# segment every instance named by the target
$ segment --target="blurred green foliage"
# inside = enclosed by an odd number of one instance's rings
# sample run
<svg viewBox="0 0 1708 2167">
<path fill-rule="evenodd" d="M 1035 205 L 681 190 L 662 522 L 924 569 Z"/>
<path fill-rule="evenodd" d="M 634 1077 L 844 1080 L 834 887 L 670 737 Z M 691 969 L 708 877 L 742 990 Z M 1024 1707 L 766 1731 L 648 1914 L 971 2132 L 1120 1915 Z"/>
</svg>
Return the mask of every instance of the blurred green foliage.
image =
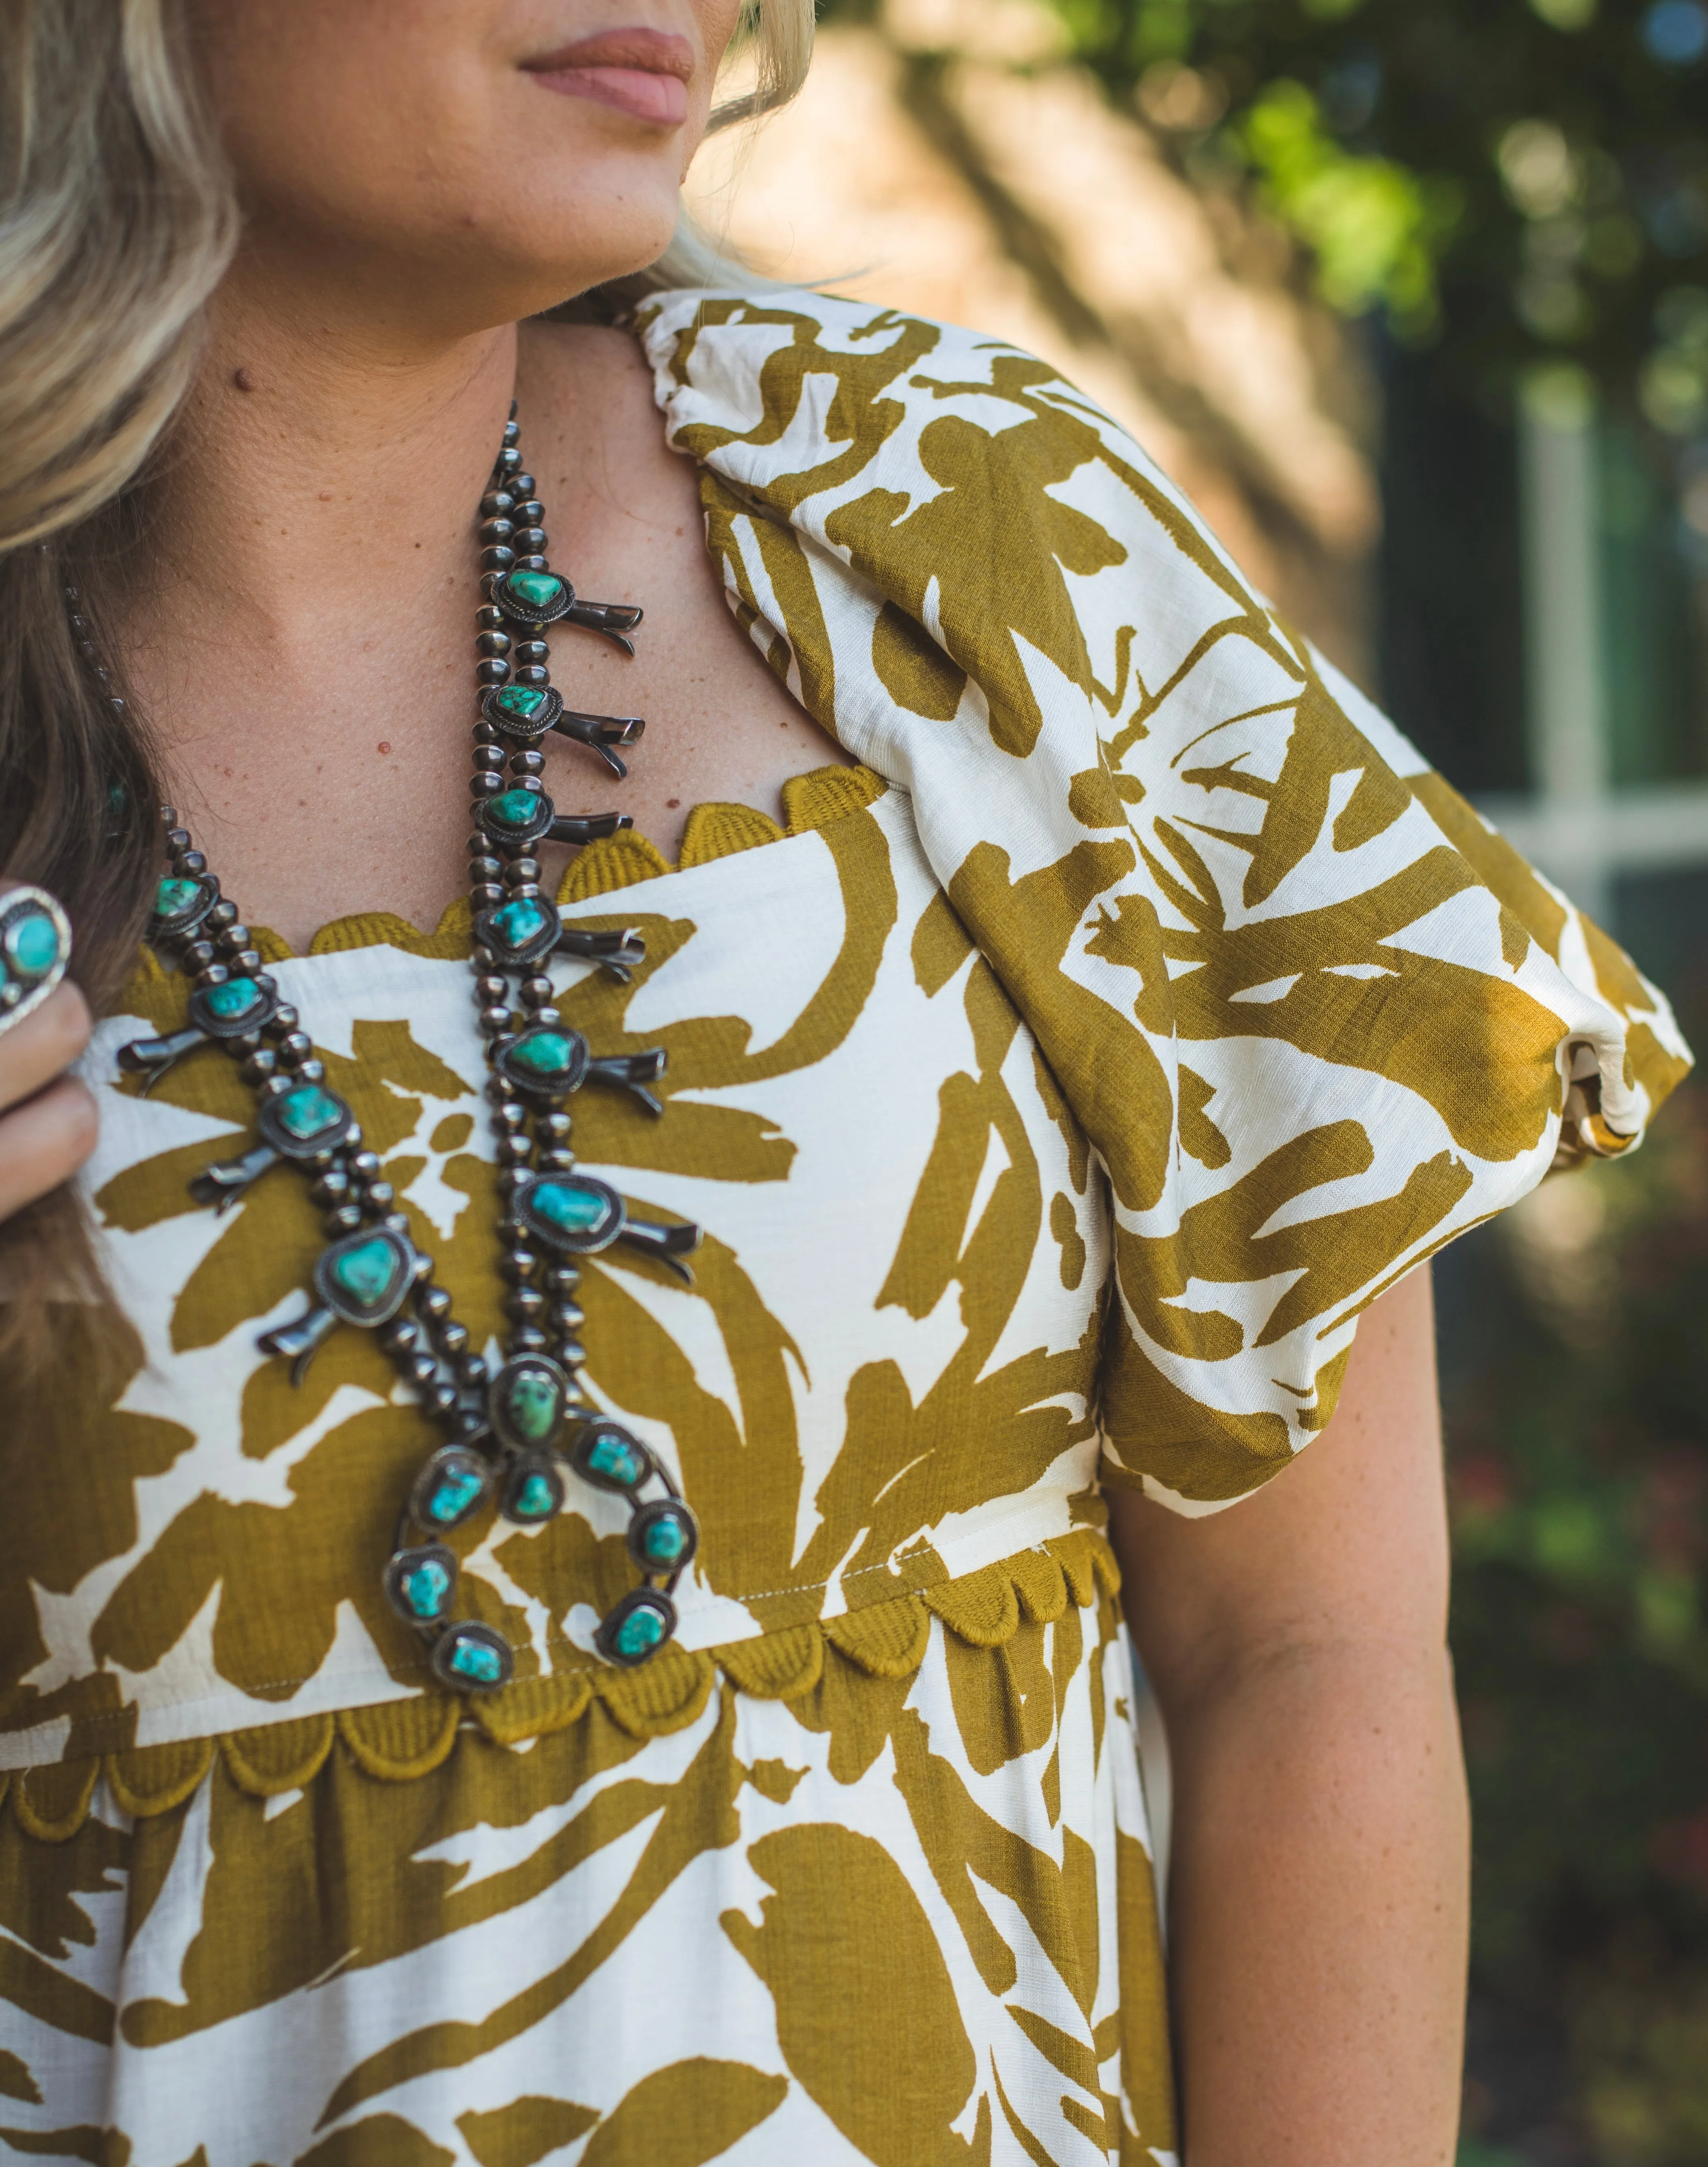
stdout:
<svg viewBox="0 0 1708 2167">
<path fill-rule="evenodd" d="M 1688 1086 L 1668 1110 L 1639 1158 L 1556 1179 L 1504 1228 L 1488 1230 L 1459 1266 L 1443 1263 L 1449 1365 L 1445 1395 L 1456 1555 L 1453 1637 L 1476 1825 L 1473 1975 L 1483 1994 L 1533 2013 L 1562 2042 L 1567 2091 L 1578 2126 L 1606 2167 L 1697 2167 L 1708 2158 L 1708 1090 Z M 1460 2167 L 1497 2167 L 1503 2139 L 1497 2080 L 1491 2127 L 1474 2133 Z"/>
<path fill-rule="evenodd" d="M 1393 323 L 1412 336 L 1432 332 L 1440 321 L 1436 261 L 1462 216 L 1462 191 L 1439 176 L 1419 176 L 1392 159 L 1350 151 L 1324 126 L 1318 98 L 1296 79 L 1285 78 L 1261 87 L 1234 126 L 1231 136 L 1260 179 L 1260 200 L 1313 252 L 1319 291 L 1333 307 L 1351 315 L 1382 303 Z"/>
<path fill-rule="evenodd" d="M 1349 315 L 1379 305 L 1402 339 L 1436 343 L 1450 371 L 1483 392 L 1542 354 L 1569 351 L 1663 431 L 1687 436 L 1708 417 L 1708 8 L 1702 0 L 1053 0 L 1079 57 L 1098 72 L 1117 103 L 1136 103 L 1198 177 L 1245 188 L 1310 251 L 1323 298 Z"/>
<path fill-rule="evenodd" d="M 1658 1993 L 1655 1981 L 1626 1964 L 1579 1997 L 1574 2023 L 1578 2061 L 1583 2071 L 1581 2101 L 1585 2121 L 1611 2167 L 1697 2167 L 1708 2158 L 1708 1977 L 1699 1975 Z"/>
</svg>

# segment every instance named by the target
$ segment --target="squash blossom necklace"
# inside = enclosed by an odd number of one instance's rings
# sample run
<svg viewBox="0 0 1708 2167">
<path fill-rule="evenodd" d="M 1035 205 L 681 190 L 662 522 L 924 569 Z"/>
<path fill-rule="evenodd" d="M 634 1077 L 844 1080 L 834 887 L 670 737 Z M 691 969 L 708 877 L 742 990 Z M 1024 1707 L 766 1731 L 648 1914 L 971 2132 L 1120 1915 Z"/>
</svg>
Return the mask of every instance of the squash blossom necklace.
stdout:
<svg viewBox="0 0 1708 2167">
<path fill-rule="evenodd" d="M 178 1032 L 122 1047 L 119 1066 L 152 1081 L 192 1049 L 219 1044 L 257 1094 L 258 1142 L 241 1156 L 210 1166 L 189 1184 L 195 1200 L 225 1210 L 274 1165 L 297 1168 L 323 1216 L 327 1243 L 313 1267 L 309 1310 L 258 1339 L 264 1353 L 292 1359 L 293 1383 L 340 1322 L 371 1331 L 443 1431 L 404 1500 L 382 1581 L 390 1604 L 427 1645 L 432 1671 L 447 1686 L 480 1693 L 507 1683 L 515 1660 L 505 1635 L 485 1621 L 456 1616 L 459 1560 L 445 1539 L 492 1501 L 505 1520 L 537 1528 L 564 1508 L 570 1473 L 629 1504 L 628 1548 L 642 1578 L 600 1622 L 595 1642 L 607 1661 L 629 1666 L 646 1661 L 676 1629 L 672 1593 L 698 1544 L 696 1521 L 665 1469 L 639 1438 L 592 1406 L 582 1387 L 579 1259 L 622 1242 L 692 1282 L 682 1258 L 698 1244 L 698 1228 L 639 1220 L 612 1186 L 576 1170 L 566 1102 L 585 1084 L 624 1090 L 656 1115 L 663 1051 L 600 1057 L 558 1014 L 547 965 L 554 954 L 584 960 L 625 981 L 645 953 L 639 935 L 566 927 L 540 883 L 540 844 L 583 845 L 631 826 L 628 814 L 560 815 L 544 787 L 539 742 L 553 730 L 590 749 L 618 779 L 643 722 L 570 711 L 549 681 L 545 630 L 558 623 L 602 633 L 629 652 L 639 607 L 586 602 L 549 566 L 534 477 L 522 471 L 513 405 L 481 515 L 470 868 L 474 980 L 496 1141 L 508 1345 L 496 1370 L 470 1343 L 349 1107 L 326 1084 L 325 1066 L 251 943 L 251 934 L 172 808 L 162 808 L 168 871 L 159 884 L 147 938 L 191 978 L 188 1023 Z M 68 588 L 73 633 L 98 672 L 88 624 Z"/>
</svg>

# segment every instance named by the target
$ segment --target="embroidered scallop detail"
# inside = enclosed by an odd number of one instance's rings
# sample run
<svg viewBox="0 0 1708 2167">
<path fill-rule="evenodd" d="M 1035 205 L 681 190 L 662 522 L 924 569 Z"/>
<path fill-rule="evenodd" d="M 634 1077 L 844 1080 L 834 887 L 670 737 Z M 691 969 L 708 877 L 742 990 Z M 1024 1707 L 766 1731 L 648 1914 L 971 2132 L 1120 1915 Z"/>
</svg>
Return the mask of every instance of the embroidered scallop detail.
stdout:
<svg viewBox="0 0 1708 2167">
<path fill-rule="evenodd" d="M 307 952 L 315 956 L 344 952 L 375 946 L 388 946 L 429 958 L 460 961 L 467 958 L 472 941 L 472 918 L 467 897 L 458 897 L 447 905 L 434 931 L 427 934 L 397 914 L 386 912 L 357 913 L 337 919 L 321 927 L 312 936 Z"/>
<path fill-rule="evenodd" d="M 679 863 L 683 870 L 784 839 L 784 829 L 761 811 L 740 803 L 710 802 L 696 806 L 689 813 L 685 827 Z"/>
<path fill-rule="evenodd" d="M 101 1769 L 100 1760 L 93 1757 L 82 1762 L 65 1762 L 15 1772 L 10 1791 L 12 1811 L 24 1833 L 43 1841 L 57 1842 L 67 1840 L 83 1825 Z"/>
<path fill-rule="evenodd" d="M 592 1675 L 586 1671 L 514 1682 L 495 1693 L 471 1698 L 469 1709 L 485 1735 L 499 1746 L 508 1746 L 567 1728 L 582 1717 L 592 1697 Z"/>
<path fill-rule="evenodd" d="M 959 1637 L 973 1645 L 988 1648 L 1004 1645 L 1013 1638 L 1021 1623 L 1019 1600 L 1012 1576 L 1001 1566 L 990 1566 L 979 1572 L 927 1589 L 921 1598 Z"/>
<path fill-rule="evenodd" d="M 269 928 L 257 926 L 251 929 L 251 945 L 260 956 L 263 965 L 271 967 L 293 959 L 293 951 L 288 943 Z"/>
<path fill-rule="evenodd" d="M 681 864 L 682 870 L 828 825 L 876 802 L 890 787 L 885 779 L 869 768 L 831 765 L 788 780 L 782 787 L 786 829 L 756 808 L 732 803 L 709 802 L 692 808 L 685 826 Z M 586 845 L 571 861 L 559 887 L 557 902 L 565 907 L 677 871 L 648 837 L 630 829 Z"/>
<path fill-rule="evenodd" d="M 226 1735 L 220 1742 L 227 1771 L 239 1788 L 253 1796 L 268 1799 L 305 1788 L 317 1775 L 331 1750 L 335 1732 L 334 1717 L 329 1713 L 261 1726 Z"/>
<path fill-rule="evenodd" d="M 169 1811 L 188 1798 L 200 1783 L 213 1760 L 215 1741 L 206 1738 L 125 1750 L 106 1756 L 105 1772 L 114 1802 L 124 1811 L 141 1819 Z"/>
<path fill-rule="evenodd" d="M 644 836 L 631 830 L 592 842 L 579 851 L 571 861 L 560 882 L 555 899 L 563 907 L 670 874 L 673 868 L 655 845 Z"/>
<path fill-rule="evenodd" d="M 829 1650 L 868 1676 L 897 1681 L 914 1675 L 926 1657 L 933 1615 L 961 1640 L 981 1649 L 1000 1647 L 1026 1621 L 1047 1624 L 1118 1592 L 1120 1570 L 1101 1532 L 1084 1527 L 972 1574 L 821 1621 L 805 1622 L 702 1652 L 670 1649 L 644 1668 L 631 1672 L 593 1666 L 514 1683 L 471 1704 L 436 1693 L 262 1726 L 222 1736 L 0 1772 L 0 1809 L 9 1797 L 19 1825 L 42 1841 L 63 1841 L 82 1825 L 103 1769 L 116 1805 L 141 1818 L 182 1805 L 204 1777 L 216 1745 L 237 1788 L 263 1799 L 304 1788 L 320 1773 L 337 1737 L 362 1771 L 383 1781 L 409 1781 L 439 1767 L 456 1747 L 460 1727 L 501 1748 L 570 1727 L 597 1698 L 624 1733 L 638 1740 L 678 1732 L 700 1718 L 719 1674 L 750 1697 L 789 1701 L 806 1697 L 820 1683 Z"/>
<path fill-rule="evenodd" d="M 781 792 L 788 832 L 790 835 L 824 827 L 834 820 L 867 808 L 885 794 L 890 785 L 869 766 L 830 765 L 786 780 Z"/>
<path fill-rule="evenodd" d="M 738 1689 L 755 1698 L 793 1700 L 811 1691 L 822 1676 L 824 1660 L 824 1634 L 816 1624 L 809 1624 L 784 1628 L 748 1641 L 727 1645 L 716 1651 L 717 1663 Z"/>
<path fill-rule="evenodd" d="M 342 953 L 368 946 L 386 945 L 413 948 L 422 938 L 420 930 L 395 914 L 385 912 L 353 913 L 321 926 L 312 935 L 307 952 L 311 956 Z"/>
<path fill-rule="evenodd" d="M 592 1674 L 593 1693 L 622 1729 L 634 1739 L 667 1735 L 697 1721 L 705 1707 L 718 1667 L 707 1652 L 668 1649 L 641 1667 L 629 1671 L 604 1670 Z"/>
<path fill-rule="evenodd" d="M 1053 1624 L 1065 1613 L 1070 1597 L 1066 1578 L 1059 1561 L 1045 1551 L 1024 1552 L 1009 1561 L 1005 1569 L 1010 1576 L 1022 1617 L 1031 1624 Z"/>
<path fill-rule="evenodd" d="M 929 1641 L 930 1615 L 919 1597 L 908 1596 L 826 1621 L 823 1628 L 825 1637 L 842 1654 L 870 1675 L 894 1679 L 911 1676 L 922 1664 Z"/>
<path fill-rule="evenodd" d="M 1061 1568 L 1074 1603 L 1082 1609 L 1094 1605 L 1098 1584 L 1111 1597 L 1118 1592 L 1121 1582 L 1118 1566 L 1106 1539 L 1088 1530 L 1076 1530 L 1072 1535 L 1048 1539 L 1043 1546 Z"/>
<path fill-rule="evenodd" d="M 339 1711 L 335 1719 L 339 1735 L 365 1772 L 386 1780 L 406 1781 L 436 1769 L 452 1751 L 464 1706 L 459 1698 L 426 1695 Z"/>
</svg>

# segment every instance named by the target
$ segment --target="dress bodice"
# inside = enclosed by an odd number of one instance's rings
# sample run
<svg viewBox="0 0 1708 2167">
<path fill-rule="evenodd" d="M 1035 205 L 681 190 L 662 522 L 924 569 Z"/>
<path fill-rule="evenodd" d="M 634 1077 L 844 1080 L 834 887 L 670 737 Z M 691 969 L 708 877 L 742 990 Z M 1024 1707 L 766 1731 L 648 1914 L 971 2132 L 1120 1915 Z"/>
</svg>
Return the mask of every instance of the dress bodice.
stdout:
<svg viewBox="0 0 1708 2167">
<path fill-rule="evenodd" d="M 669 1111 L 658 1120 L 624 1094 L 582 1089 L 572 1101 L 578 1163 L 654 1219 L 690 1219 L 706 1230 L 690 1291 L 651 1260 L 617 1250 L 586 1260 L 582 1290 L 591 1392 L 660 1457 L 700 1518 L 700 1553 L 677 1597 L 682 1648 L 699 1650 L 879 1604 L 1068 1534 L 1095 1513 L 1096 1330 L 1108 1249 L 1101 1194 L 1084 1142 L 1018 1015 L 951 911 L 920 853 L 908 797 L 858 771 L 826 770 L 792 791 L 797 829 L 758 849 L 759 815 L 701 818 L 681 869 L 626 836 L 586 852 L 565 886 L 570 922 L 644 932 L 648 959 L 626 986 L 567 960 L 555 965 L 561 1012 L 599 1053 L 666 1049 Z M 142 1098 L 111 1059 L 124 1037 L 177 1025 L 183 983 L 150 967 L 98 1036 L 84 1068 L 104 1100 L 102 1147 L 86 1178 L 114 1286 L 138 1334 L 140 1359 L 113 1405 L 66 1384 L 75 1446 L 49 1456 L 32 1512 L 9 1525 L 5 1581 L 52 1592 L 12 1649 L 3 1751 L 39 1760 L 48 1727 L 68 1753 L 154 1743 L 416 1693 L 427 1682 L 418 1644 L 388 1607 L 379 1576 L 428 1427 L 369 1335 L 345 1327 L 316 1354 L 299 1390 L 256 1337 L 295 1312 L 321 1236 L 300 1182 L 275 1172 L 222 1217 L 194 1206 L 185 1184 L 201 1164 L 242 1147 L 247 1095 L 217 1051 L 196 1053 Z M 501 1325 L 491 1140 L 463 932 L 453 917 L 432 937 L 384 919 L 345 920 L 270 966 L 358 1117 L 478 1347 Z M 567 1513 L 540 1529 L 487 1514 L 459 1535 L 465 1604 L 513 1640 L 521 1682 L 597 1668 L 592 1629 L 634 1580 L 622 1502 L 575 1485 Z"/>
</svg>

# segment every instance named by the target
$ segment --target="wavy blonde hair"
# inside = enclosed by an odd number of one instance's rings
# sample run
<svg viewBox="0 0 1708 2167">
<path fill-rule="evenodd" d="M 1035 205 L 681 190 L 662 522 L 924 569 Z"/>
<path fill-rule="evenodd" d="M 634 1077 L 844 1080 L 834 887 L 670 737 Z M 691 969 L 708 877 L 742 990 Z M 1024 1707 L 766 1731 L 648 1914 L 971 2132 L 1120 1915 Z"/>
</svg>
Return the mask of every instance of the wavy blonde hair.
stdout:
<svg viewBox="0 0 1708 2167">
<path fill-rule="evenodd" d="M 145 724 L 126 711 L 67 616 L 66 587 L 99 642 L 103 565 L 125 542 L 149 461 L 171 431 L 196 372 L 205 306 L 229 263 L 240 225 L 231 180 L 188 62 L 177 0 L 0 0 L 0 866 L 9 877 L 41 882 L 63 899 L 77 931 L 73 970 L 98 1014 L 127 978 L 157 867 L 156 762 Z M 45 1343 L 43 1287 L 99 1305 L 89 1239 L 67 1191 L 0 1226 L 0 1353 L 28 1354 Z M 753 89 L 713 110 L 713 130 L 756 119 L 791 99 L 804 79 L 813 41 L 814 0 L 749 0 L 737 40 L 752 66 Z M 613 307 L 634 289 L 727 282 L 747 274 L 686 221 L 657 264 L 609 289 Z"/>
</svg>

